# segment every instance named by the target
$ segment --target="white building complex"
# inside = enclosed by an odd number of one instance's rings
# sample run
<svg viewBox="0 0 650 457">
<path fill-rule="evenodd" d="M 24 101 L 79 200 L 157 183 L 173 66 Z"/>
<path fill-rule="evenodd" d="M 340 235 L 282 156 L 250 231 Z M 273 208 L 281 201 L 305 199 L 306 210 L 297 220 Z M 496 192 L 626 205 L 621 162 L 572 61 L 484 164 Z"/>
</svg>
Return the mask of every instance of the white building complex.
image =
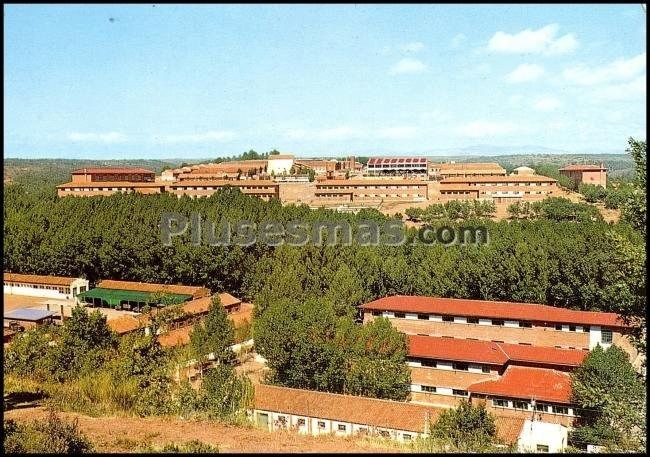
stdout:
<svg viewBox="0 0 650 457">
<path fill-rule="evenodd" d="M 37 275 L 10 273 L 4 272 L 3 294 L 20 295 L 65 300 L 74 300 L 78 294 L 87 291 L 89 287 L 89 281 L 82 278 Z"/>
</svg>

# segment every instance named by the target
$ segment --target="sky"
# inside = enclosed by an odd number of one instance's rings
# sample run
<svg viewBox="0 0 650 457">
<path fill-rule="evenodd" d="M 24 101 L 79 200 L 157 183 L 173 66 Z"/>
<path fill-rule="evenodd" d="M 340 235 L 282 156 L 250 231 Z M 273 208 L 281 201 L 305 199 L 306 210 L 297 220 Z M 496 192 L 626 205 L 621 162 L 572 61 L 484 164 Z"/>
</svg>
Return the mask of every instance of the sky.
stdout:
<svg viewBox="0 0 650 457">
<path fill-rule="evenodd" d="M 302 5 L 139 5 L 4 5 L 4 156 L 26 158 L 150 159 L 234 156 L 250 149 L 263 153 L 272 149 L 303 156 L 436 154 L 469 147 L 526 152 L 526 144 L 577 153 L 624 153 L 628 137 L 646 139 L 646 16 L 640 4 L 614 5 Z"/>
</svg>

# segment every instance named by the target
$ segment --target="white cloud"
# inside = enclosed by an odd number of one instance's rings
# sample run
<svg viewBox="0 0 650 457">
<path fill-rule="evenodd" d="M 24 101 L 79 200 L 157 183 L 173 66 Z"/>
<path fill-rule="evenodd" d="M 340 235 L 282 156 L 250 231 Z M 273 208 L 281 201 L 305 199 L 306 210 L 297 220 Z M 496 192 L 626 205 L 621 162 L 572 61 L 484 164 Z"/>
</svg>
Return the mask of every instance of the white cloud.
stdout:
<svg viewBox="0 0 650 457">
<path fill-rule="evenodd" d="M 377 130 L 377 137 L 384 139 L 404 139 L 413 138 L 418 131 L 418 127 L 408 126 L 398 126 L 394 127 L 389 127 Z"/>
<path fill-rule="evenodd" d="M 472 138 L 488 137 L 506 135 L 517 131 L 517 127 L 513 124 L 509 122 L 498 122 L 479 120 L 460 126 L 456 130 L 460 135 Z"/>
<path fill-rule="evenodd" d="M 506 74 L 505 80 L 510 83 L 517 83 L 530 82 L 534 81 L 538 79 L 543 75 L 545 70 L 542 66 L 534 64 L 525 64 L 520 65 L 507 75 Z"/>
<path fill-rule="evenodd" d="M 646 75 L 642 75 L 631 81 L 623 83 L 606 85 L 597 89 L 594 94 L 594 96 L 597 100 L 612 101 L 618 101 L 641 100 L 646 97 L 647 87 Z"/>
<path fill-rule="evenodd" d="M 466 36 L 462 33 L 458 33 L 460 34 L 455 35 L 452 40 L 451 43 L 452 48 L 457 48 L 466 40 Z"/>
<path fill-rule="evenodd" d="M 421 42 L 410 42 L 412 43 L 408 43 L 401 46 L 401 50 L 404 52 L 411 52 L 413 53 L 418 52 L 424 49 L 425 45 Z"/>
<path fill-rule="evenodd" d="M 541 111 L 552 111 L 562 106 L 562 102 L 556 98 L 551 96 L 544 96 L 535 101 L 532 106 L 535 109 Z"/>
<path fill-rule="evenodd" d="M 208 132 L 188 134 L 177 134 L 154 136 L 153 141 L 159 143 L 171 144 L 184 143 L 199 143 L 222 142 L 227 142 L 233 140 L 236 136 L 234 132 L 230 131 L 208 131 Z"/>
<path fill-rule="evenodd" d="M 389 73 L 393 75 L 398 74 L 416 74 L 421 73 L 425 71 L 427 67 L 422 61 L 415 59 L 409 58 L 405 58 L 401 60 L 391 68 Z"/>
<path fill-rule="evenodd" d="M 95 133 L 87 133 L 73 132 L 68 135 L 68 139 L 74 142 L 88 142 L 105 143 L 109 144 L 114 143 L 121 143 L 126 141 L 127 139 L 126 135 L 117 132 Z"/>
<path fill-rule="evenodd" d="M 573 51 L 578 47 L 579 43 L 573 34 L 566 34 L 556 38 L 559 28 L 559 24 L 550 24 L 537 30 L 527 29 L 515 34 L 511 34 L 501 31 L 496 32 L 489 41 L 488 45 L 488 49 L 495 52 L 504 53 L 522 54 L 526 53 L 551 55 L 568 53 Z"/>
<path fill-rule="evenodd" d="M 580 85 L 592 85 L 615 81 L 621 81 L 628 80 L 638 75 L 646 70 L 646 54 L 645 52 L 628 59 L 620 59 L 600 67 L 590 67 L 581 64 L 564 70 L 563 77 L 568 81 Z"/>
</svg>

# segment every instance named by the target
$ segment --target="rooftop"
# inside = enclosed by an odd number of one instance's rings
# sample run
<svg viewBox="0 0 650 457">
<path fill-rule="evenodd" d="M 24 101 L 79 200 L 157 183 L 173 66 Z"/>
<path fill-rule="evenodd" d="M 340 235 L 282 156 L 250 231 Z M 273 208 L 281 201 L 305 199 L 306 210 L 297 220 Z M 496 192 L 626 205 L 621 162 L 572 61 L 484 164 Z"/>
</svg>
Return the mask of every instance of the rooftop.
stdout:
<svg viewBox="0 0 650 457">
<path fill-rule="evenodd" d="M 91 168 L 87 168 L 79 169 L 72 171 L 72 174 L 156 174 L 152 171 L 147 169 L 136 167 L 93 167 Z"/>
<path fill-rule="evenodd" d="M 41 309 L 27 308 L 19 308 L 6 312 L 4 315 L 4 319 L 25 321 L 36 322 L 55 315 L 55 312 Z"/>
<path fill-rule="evenodd" d="M 183 311 L 192 314 L 200 314 L 208 311 L 212 302 L 212 295 L 191 300 L 183 304 Z M 218 295 L 222 304 L 225 308 L 236 305 L 241 303 L 241 301 L 228 293 L 219 293 Z"/>
<path fill-rule="evenodd" d="M 440 168 L 442 170 L 480 170 L 505 171 L 502 166 L 497 163 L 466 162 L 462 163 L 436 163 L 432 165 L 436 168 Z"/>
<path fill-rule="evenodd" d="M 470 385 L 467 390 L 472 393 L 523 399 L 531 399 L 566 404 L 571 404 L 571 376 L 567 373 L 551 369 L 510 366 L 499 379 L 481 382 Z"/>
<path fill-rule="evenodd" d="M 561 171 L 606 171 L 607 169 L 602 165 L 586 164 L 571 164 L 559 169 Z"/>
<path fill-rule="evenodd" d="M 423 166 L 426 166 L 428 162 L 425 157 L 399 157 L 387 158 L 373 157 L 368 160 L 367 165 L 394 165 L 415 164 L 419 164 Z"/>
<path fill-rule="evenodd" d="M 426 181 L 411 179 L 337 179 L 319 181 L 316 186 L 331 185 L 345 186 L 384 185 L 415 185 L 426 186 L 428 181 Z"/>
<path fill-rule="evenodd" d="M 396 295 L 386 297 L 364 304 L 362 308 L 368 310 L 391 311 L 473 317 L 553 323 L 585 325 L 599 325 L 609 327 L 628 327 L 616 313 L 581 311 L 539 304 L 463 299 Z"/>
<path fill-rule="evenodd" d="M 198 286 L 173 285 L 153 283 L 113 280 L 101 280 L 97 286 L 98 288 L 132 291 L 155 293 L 165 293 L 183 295 L 190 295 L 194 298 L 198 298 L 209 295 L 209 291 L 207 288 Z"/>
<path fill-rule="evenodd" d="M 69 277 L 23 274 L 4 272 L 4 282 L 13 282 L 29 284 L 53 285 L 62 286 L 69 286 L 73 282 L 80 278 Z"/>
<path fill-rule="evenodd" d="M 166 185 L 163 183 L 154 181 L 150 182 L 117 181 L 91 181 L 87 182 L 69 182 L 55 186 L 58 188 L 105 188 L 109 187 L 124 188 L 134 187 L 143 188 L 162 188 Z"/>
<path fill-rule="evenodd" d="M 489 183 L 496 182 L 494 183 L 511 182 L 556 182 L 556 180 L 552 178 L 540 175 L 511 175 L 507 176 L 482 176 L 460 177 L 447 177 L 440 181 L 441 184 L 454 183 L 466 183 L 470 182 L 477 183 Z"/>
<path fill-rule="evenodd" d="M 510 361 L 535 363 L 562 366 L 576 366 L 580 365 L 589 351 L 574 349 L 564 349 L 549 347 L 534 346 L 457 338 L 415 335 L 409 335 L 409 356 L 445 360 L 503 365 Z"/>
<path fill-rule="evenodd" d="M 444 408 L 435 407 L 421 404 L 330 393 L 260 384 L 255 384 L 254 409 L 334 420 L 369 426 L 422 433 L 427 420 L 435 421 Z M 511 418 L 496 416 L 497 436 L 508 443 L 516 442 L 521 430 L 524 420 L 519 418 Z"/>
</svg>

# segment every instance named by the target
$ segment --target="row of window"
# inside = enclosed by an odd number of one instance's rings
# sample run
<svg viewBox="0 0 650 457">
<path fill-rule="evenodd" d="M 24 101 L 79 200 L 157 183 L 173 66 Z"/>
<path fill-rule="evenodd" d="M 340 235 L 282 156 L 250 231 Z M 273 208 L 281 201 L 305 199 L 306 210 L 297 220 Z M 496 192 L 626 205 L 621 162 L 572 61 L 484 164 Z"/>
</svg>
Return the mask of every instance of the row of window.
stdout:
<svg viewBox="0 0 650 457">
<path fill-rule="evenodd" d="M 506 321 L 501 319 L 480 319 L 476 317 L 463 317 L 444 315 L 443 316 L 437 315 L 423 314 L 421 313 L 416 315 L 418 320 L 441 320 L 442 322 L 476 324 L 482 323 L 480 324 L 498 326 L 506 326 Z M 561 331 L 580 332 L 590 332 L 590 326 L 555 324 L 555 330 Z M 385 312 L 373 310 L 371 315 L 399 318 L 407 318 L 406 313 L 402 312 Z M 517 326 L 521 328 L 532 328 L 532 323 L 525 321 L 507 321 L 513 324 L 508 326 Z M 602 332 L 607 332 L 611 335 L 611 330 L 602 330 Z"/>
<path fill-rule="evenodd" d="M 422 392 L 433 393 L 440 393 L 448 395 L 448 388 L 443 388 L 434 386 L 422 385 L 421 384 L 420 388 Z M 468 397 L 469 395 L 468 391 L 460 389 L 452 389 L 452 396 Z"/>
<path fill-rule="evenodd" d="M 546 182 L 536 183 L 538 182 L 484 182 L 480 183 L 468 182 L 467 184 L 471 186 L 478 186 L 476 187 L 485 186 L 507 186 L 511 187 L 518 186 L 546 186 L 553 185 Z"/>
<path fill-rule="evenodd" d="M 278 416 L 278 425 L 282 427 L 287 427 L 287 416 Z M 347 424 L 337 424 L 337 431 L 342 432 L 347 432 Z M 326 430 L 326 421 L 317 421 L 317 426 L 319 430 Z M 304 427 L 306 424 L 306 418 L 299 418 L 296 425 L 299 427 Z M 390 432 L 386 430 L 379 430 L 378 434 L 383 437 L 390 437 Z M 369 428 L 365 427 L 359 427 L 358 430 L 359 433 L 367 433 Z M 401 434 L 405 440 L 410 440 L 413 436 L 410 434 Z"/>
<path fill-rule="evenodd" d="M 507 408 L 529 411 L 533 410 L 532 404 L 530 402 L 522 400 L 514 400 L 498 399 L 496 398 L 491 400 L 494 407 Z M 536 402 L 534 409 L 534 411 L 556 414 L 569 415 L 571 411 L 568 406 L 554 405 L 544 403 Z"/>
<path fill-rule="evenodd" d="M 451 365 L 451 370 L 464 371 L 469 371 L 486 373 L 490 373 L 490 365 L 473 364 L 462 362 L 443 362 L 436 360 L 432 359 L 420 358 L 409 358 L 408 361 L 413 362 L 420 363 L 422 367 L 438 368 L 442 366 L 447 366 Z"/>
<path fill-rule="evenodd" d="M 49 290 L 53 290 L 57 291 L 61 293 L 65 293 L 69 292 L 69 288 L 61 286 L 56 286 L 42 285 L 34 284 L 12 283 L 8 282 L 3 284 L 5 286 L 23 288 L 40 289 Z"/>
<path fill-rule="evenodd" d="M 213 186 L 172 186 L 170 190 L 206 190 L 210 191 L 214 190 L 218 190 L 222 188 L 221 186 L 217 187 Z M 240 189 L 245 190 L 275 190 L 276 186 L 233 186 Z"/>
<path fill-rule="evenodd" d="M 408 189 L 417 190 L 425 186 L 426 185 L 399 185 L 379 185 L 375 186 L 369 185 L 361 185 L 357 186 L 347 185 L 317 185 L 315 190 L 410 190 Z"/>
</svg>

